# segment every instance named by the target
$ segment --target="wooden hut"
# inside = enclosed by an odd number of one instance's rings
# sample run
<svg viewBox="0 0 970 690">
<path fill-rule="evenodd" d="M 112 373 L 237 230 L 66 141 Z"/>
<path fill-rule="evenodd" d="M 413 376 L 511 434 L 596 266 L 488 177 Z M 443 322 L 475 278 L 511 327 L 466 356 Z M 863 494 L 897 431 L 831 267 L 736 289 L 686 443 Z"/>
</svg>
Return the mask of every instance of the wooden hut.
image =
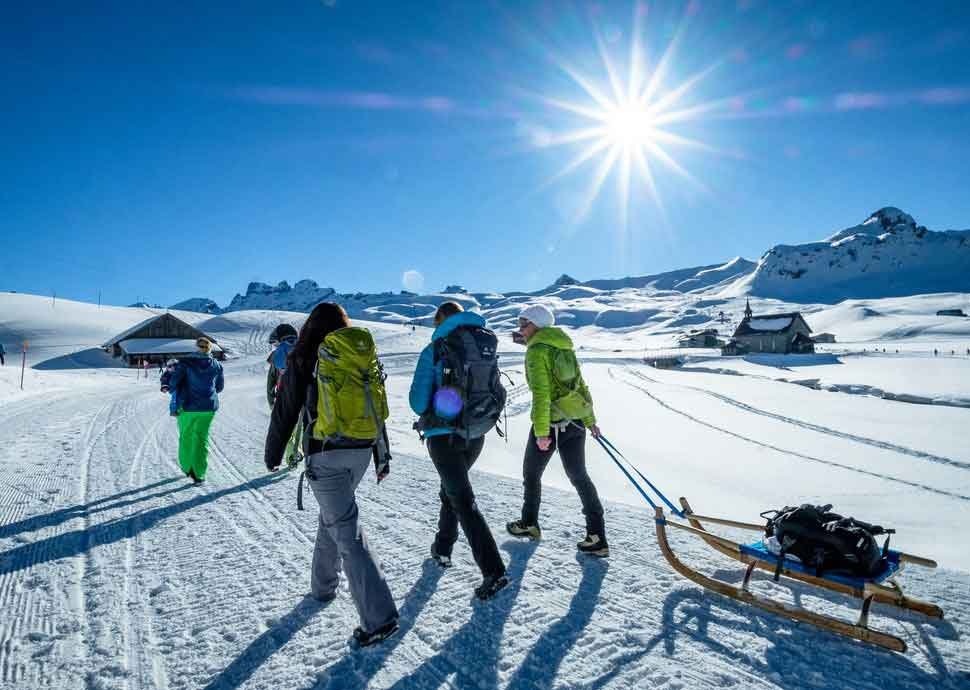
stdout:
<svg viewBox="0 0 970 690">
<path fill-rule="evenodd" d="M 102 348 L 114 357 L 120 357 L 129 366 L 141 366 L 147 363 L 154 365 L 170 359 L 198 352 L 195 343 L 198 338 L 205 337 L 213 343 L 211 353 L 214 358 L 224 361 L 225 353 L 213 337 L 168 313 L 164 313 L 149 318 L 131 327 L 103 344 Z"/>
<path fill-rule="evenodd" d="M 755 316 L 747 305 L 745 315 L 732 337 L 733 352 L 768 353 L 797 353 L 801 354 L 814 352 L 814 343 L 811 337 L 811 329 L 799 312 L 794 312 Z"/>
</svg>

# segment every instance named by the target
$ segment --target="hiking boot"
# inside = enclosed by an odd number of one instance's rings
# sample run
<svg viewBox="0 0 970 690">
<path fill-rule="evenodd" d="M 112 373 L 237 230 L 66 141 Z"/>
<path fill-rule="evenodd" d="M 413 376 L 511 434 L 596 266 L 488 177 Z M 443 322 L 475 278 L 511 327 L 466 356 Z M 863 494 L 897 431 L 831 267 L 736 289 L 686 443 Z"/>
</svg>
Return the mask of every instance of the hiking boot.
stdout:
<svg viewBox="0 0 970 690">
<path fill-rule="evenodd" d="M 306 595 L 307 599 L 311 600 L 311 601 L 323 604 L 331 602 L 336 599 L 337 595 L 336 591 L 324 594 L 315 594 L 311 592 Z"/>
<path fill-rule="evenodd" d="M 585 539 L 577 544 L 577 549 L 581 552 L 590 555 L 603 558 L 610 556 L 608 543 L 604 539 L 597 535 L 592 535 L 588 534 Z"/>
<path fill-rule="evenodd" d="M 204 478 L 199 478 L 194 476 L 192 477 L 194 485 L 200 485 L 206 482 Z"/>
<path fill-rule="evenodd" d="M 535 541 L 541 539 L 541 531 L 538 525 L 526 525 L 520 520 L 507 523 L 507 530 L 512 536 L 531 539 Z"/>
<path fill-rule="evenodd" d="M 491 598 L 507 585 L 509 581 L 505 574 L 497 575 L 485 576 L 482 583 L 475 590 L 475 595 L 478 599 L 483 601 Z"/>
<path fill-rule="evenodd" d="M 443 555 L 438 553 L 436 547 L 435 543 L 432 543 L 430 551 L 431 559 L 437 563 L 441 568 L 450 568 L 453 564 L 450 556 Z"/>
<path fill-rule="evenodd" d="M 399 630 L 399 625 L 396 619 L 369 633 L 358 627 L 353 631 L 353 641 L 360 647 L 366 647 L 380 642 L 388 638 L 394 634 Z"/>
</svg>

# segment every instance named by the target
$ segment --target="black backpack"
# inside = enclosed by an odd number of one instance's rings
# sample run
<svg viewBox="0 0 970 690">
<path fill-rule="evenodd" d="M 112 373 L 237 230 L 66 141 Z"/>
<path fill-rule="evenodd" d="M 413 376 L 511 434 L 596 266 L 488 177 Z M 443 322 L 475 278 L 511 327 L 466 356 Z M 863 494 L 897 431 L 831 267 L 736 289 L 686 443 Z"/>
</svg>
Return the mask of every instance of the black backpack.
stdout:
<svg viewBox="0 0 970 690">
<path fill-rule="evenodd" d="M 500 373 L 498 368 L 497 339 L 493 331 L 486 328 L 471 326 L 460 326 L 451 331 L 447 336 L 434 342 L 433 359 L 435 365 L 441 364 L 443 372 L 442 387 L 452 387 L 460 394 L 462 405 L 457 417 L 445 420 L 437 415 L 432 404 L 422 417 L 417 426 L 419 430 L 438 427 L 446 427 L 454 430 L 455 434 L 467 440 L 482 436 L 496 425 L 505 407 L 507 393 L 500 380 Z M 496 429 L 500 436 L 502 430 Z"/>
<path fill-rule="evenodd" d="M 888 552 L 889 536 L 881 549 L 875 539 L 875 535 L 892 534 L 894 530 L 844 517 L 831 511 L 832 505 L 817 506 L 805 504 L 797 507 L 787 506 L 777 511 L 767 511 L 761 514 L 766 520 L 765 535 L 776 538 L 781 547 L 775 578 L 779 577 L 786 553 L 797 556 L 803 565 L 814 570 L 817 577 L 826 572 L 838 572 L 863 577 L 875 576 L 884 569 Z"/>
</svg>

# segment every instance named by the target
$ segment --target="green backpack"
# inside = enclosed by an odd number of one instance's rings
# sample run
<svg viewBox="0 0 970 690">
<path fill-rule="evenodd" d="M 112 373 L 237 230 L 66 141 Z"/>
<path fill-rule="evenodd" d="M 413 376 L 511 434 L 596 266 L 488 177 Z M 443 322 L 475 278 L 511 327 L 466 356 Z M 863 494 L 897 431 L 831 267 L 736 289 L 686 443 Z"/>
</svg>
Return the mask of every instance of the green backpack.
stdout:
<svg viewBox="0 0 970 690">
<path fill-rule="evenodd" d="M 570 350 L 557 349 L 553 358 L 552 376 L 560 387 L 561 396 L 551 402 L 556 412 L 568 419 L 584 419 L 593 413 L 592 402 L 584 392 L 581 386 L 582 380 L 579 365 L 574 352 Z"/>
<path fill-rule="evenodd" d="M 317 394 L 317 414 L 311 430 L 312 436 L 319 440 L 339 440 L 343 439 L 379 441 L 383 434 L 384 423 L 389 415 L 386 391 L 384 384 L 385 377 L 371 333 L 364 328 L 348 327 L 329 333 L 319 348 L 316 374 Z"/>
</svg>

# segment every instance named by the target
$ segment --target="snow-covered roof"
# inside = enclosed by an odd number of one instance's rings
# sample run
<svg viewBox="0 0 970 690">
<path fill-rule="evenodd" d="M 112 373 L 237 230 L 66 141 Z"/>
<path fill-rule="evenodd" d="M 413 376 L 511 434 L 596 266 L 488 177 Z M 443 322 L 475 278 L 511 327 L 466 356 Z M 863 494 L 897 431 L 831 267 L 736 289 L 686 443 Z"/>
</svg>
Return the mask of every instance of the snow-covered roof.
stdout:
<svg viewBox="0 0 970 690">
<path fill-rule="evenodd" d="M 792 323 L 793 317 L 760 318 L 754 317 L 749 320 L 748 325 L 750 329 L 757 331 L 781 331 L 787 329 Z"/>
<path fill-rule="evenodd" d="M 743 319 L 736 329 L 734 337 L 788 332 L 797 328 L 799 322 L 810 331 L 810 327 L 799 312 L 767 314 Z"/>
<path fill-rule="evenodd" d="M 102 345 L 103 348 L 109 348 L 120 343 L 149 325 L 156 320 L 164 319 L 178 323 L 191 334 L 195 334 L 196 337 L 206 337 L 215 344 L 216 340 L 212 337 L 168 312 L 152 316 L 132 326 L 109 340 Z M 157 338 L 154 340 L 164 340 L 167 338 Z"/>
<path fill-rule="evenodd" d="M 107 348 L 119 343 L 127 337 L 160 317 L 162 315 L 154 315 L 136 324 L 104 343 L 102 347 Z"/>
<path fill-rule="evenodd" d="M 180 354 L 196 352 L 195 340 L 189 339 L 134 338 L 119 342 L 120 349 L 126 354 Z M 220 347 L 213 343 L 211 350 L 214 352 L 221 351 Z"/>
</svg>

